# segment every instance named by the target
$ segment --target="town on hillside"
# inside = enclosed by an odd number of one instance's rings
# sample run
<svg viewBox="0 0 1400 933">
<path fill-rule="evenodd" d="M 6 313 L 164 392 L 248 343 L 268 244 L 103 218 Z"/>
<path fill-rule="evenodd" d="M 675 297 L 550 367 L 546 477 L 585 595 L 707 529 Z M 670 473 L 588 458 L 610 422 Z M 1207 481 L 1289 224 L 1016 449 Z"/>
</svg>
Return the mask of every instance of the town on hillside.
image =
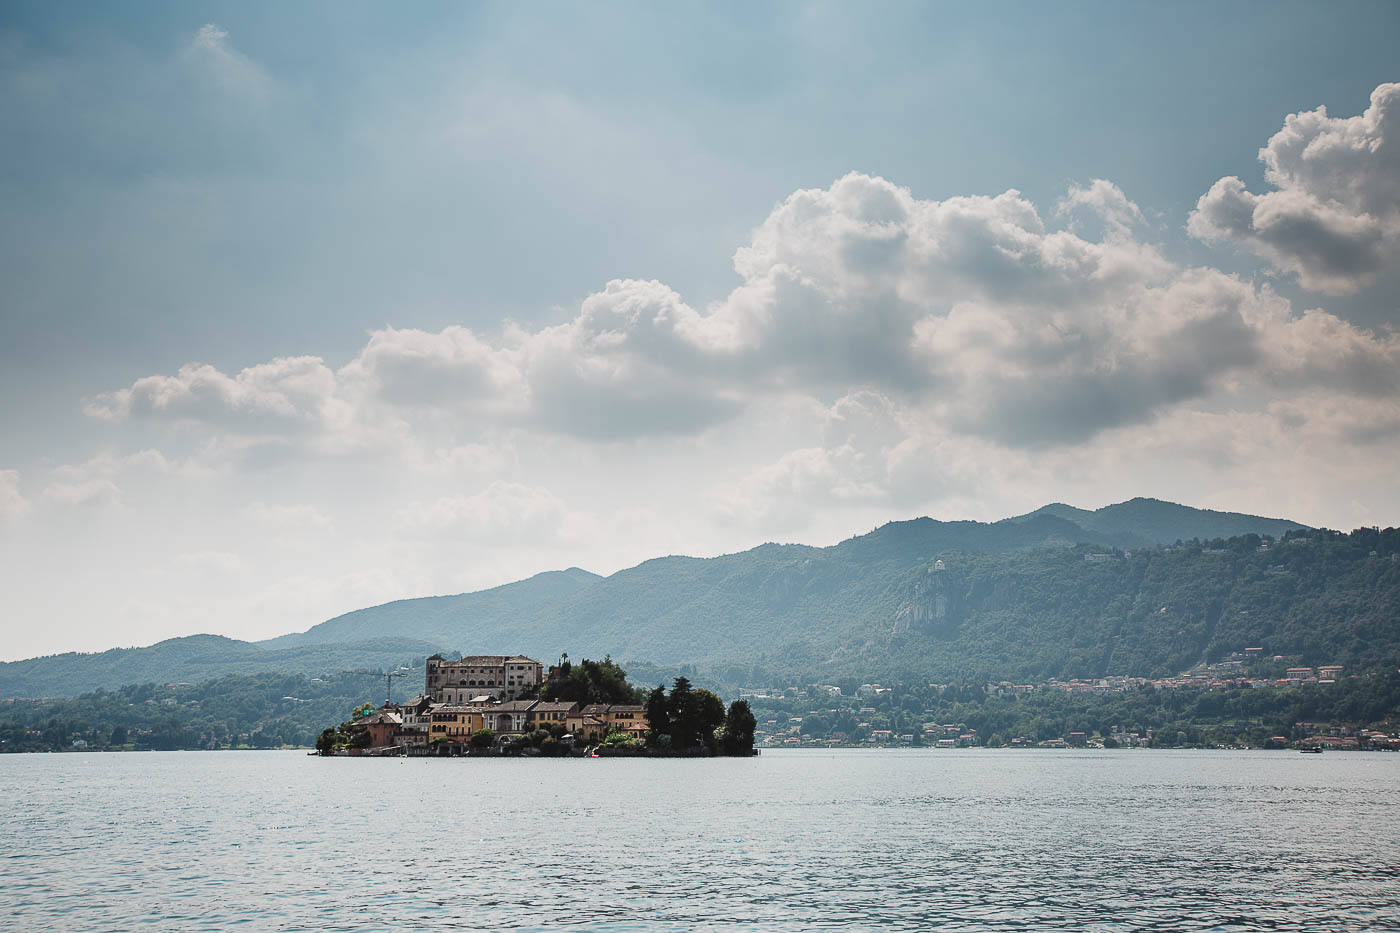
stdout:
<svg viewBox="0 0 1400 933">
<path fill-rule="evenodd" d="M 1153 678 L 1113 675 L 1098 678 L 1020 682 L 884 684 L 858 682 L 739 688 L 738 696 L 750 702 L 757 717 L 756 743 L 761 747 L 876 747 L 885 746 L 1049 748 L 1233 747 L 1400 751 L 1400 734 L 1393 719 L 1382 725 L 1364 713 L 1368 702 L 1378 711 L 1392 711 L 1393 679 L 1368 672 L 1346 677 L 1344 665 L 1300 666 L 1295 659 L 1251 647 L 1169 677 Z"/>
<path fill-rule="evenodd" d="M 753 754 L 754 722 L 746 701 L 736 701 L 726 713 L 719 698 L 705 689 L 692 689 L 685 678 L 678 678 L 668 696 L 662 686 L 651 692 L 645 705 L 635 702 L 579 702 L 568 694 L 635 698 L 636 690 L 625 681 L 625 673 L 609 660 L 572 665 L 565 656 L 546 672 L 541 662 L 522 655 L 466 655 L 451 661 L 436 653 L 426 659 L 424 692 L 402 703 L 360 707 L 339 729 L 326 729 L 317 744 L 317 753 L 356 756 L 455 756 L 499 754 L 590 755 L 609 754 Z"/>
</svg>

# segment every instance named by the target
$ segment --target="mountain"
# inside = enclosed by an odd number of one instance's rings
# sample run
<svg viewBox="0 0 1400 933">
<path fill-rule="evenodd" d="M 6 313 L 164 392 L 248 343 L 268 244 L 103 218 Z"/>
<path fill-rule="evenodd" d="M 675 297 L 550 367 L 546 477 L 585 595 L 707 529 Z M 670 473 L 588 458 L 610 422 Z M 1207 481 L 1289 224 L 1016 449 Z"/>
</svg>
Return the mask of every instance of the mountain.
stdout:
<svg viewBox="0 0 1400 933">
<path fill-rule="evenodd" d="M 695 665 L 733 684 L 806 676 L 1019 677 L 1169 670 L 1213 650 L 1234 634 L 1228 606 L 1252 604 L 1255 577 L 1270 560 L 1245 538 L 1237 559 L 1223 560 L 1199 547 L 1177 552 L 1153 547 L 1183 539 L 1219 537 L 1223 531 L 1274 535 L 1304 526 L 1277 519 L 1203 511 L 1147 498 L 1089 512 L 1058 504 L 996 523 L 918 519 L 894 522 L 828 548 L 773 544 L 715 558 L 659 557 L 604 578 L 573 567 L 475 593 L 401 600 L 348 613 L 303 631 L 255 644 L 204 636 L 94 655 L 61 655 L 0 665 L 0 695 L 67 694 L 139 681 L 172 682 L 259 671 L 319 673 L 340 669 L 388 667 L 443 649 L 487 653 L 523 652 L 548 661 L 560 652 L 669 666 Z M 1277 652 L 1334 651 L 1328 639 L 1306 641 L 1297 632 L 1273 641 L 1244 629 Z M 1337 589 L 1309 611 L 1345 598 L 1356 581 L 1322 575 L 1308 586 Z M 1297 613 L 1314 591 L 1279 598 L 1280 613 Z M 1110 552 L 1126 545 L 1135 550 L 1128 561 Z M 1358 648 L 1347 655 L 1359 661 L 1373 656 Z M 1109 555 L 1105 562 L 1084 559 L 1095 552 Z"/>
<path fill-rule="evenodd" d="M 147 647 L 114 649 L 98 653 L 65 653 L 0 664 L 0 697 L 64 696 L 140 683 L 196 683 L 232 674 L 278 673 L 316 675 L 352 670 L 392 669 L 404 664 L 416 664 L 440 646 L 414 638 L 372 638 L 346 644 L 325 644 L 278 649 L 215 635 L 203 634 L 169 639 Z"/>
<path fill-rule="evenodd" d="M 278 648 L 324 644 L 345 644 L 383 636 L 388 633 L 443 644 L 457 643 L 470 636 L 473 627 L 487 630 L 504 629 L 521 616 L 567 599 L 605 578 L 578 568 L 546 572 L 521 581 L 478 592 L 448 596 L 407 599 L 350 612 L 314 626 L 306 632 L 290 634 L 260 642 L 261 647 Z"/>
<path fill-rule="evenodd" d="M 1011 523 L 1024 522 L 1040 516 L 1050 515 L 1073 523 L 1086 531 L 1120 546 L 1131 547 L 1171 544 L 1178 541 L 1224 539 L 1252 533 L 1280 537 L 1289 530 L 1305 527 L 1296 522 L 1237 513 L 1197 509 L 1161 500 L 1141 497 L 1089 511 L 1058 503 L 1050 504 L 1028 514 L 1004 520 Z"/>
</svg>

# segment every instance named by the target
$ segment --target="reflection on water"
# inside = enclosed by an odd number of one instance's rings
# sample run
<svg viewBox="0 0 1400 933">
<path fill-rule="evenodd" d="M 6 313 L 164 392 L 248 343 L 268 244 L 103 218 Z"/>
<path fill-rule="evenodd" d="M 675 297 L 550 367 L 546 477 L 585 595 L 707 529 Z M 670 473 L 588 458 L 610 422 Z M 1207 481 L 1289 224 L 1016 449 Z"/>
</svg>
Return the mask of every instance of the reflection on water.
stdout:
<svg viewBox="0 0 1400 933">
<path fill-rule="evenodd" d="M 769 751 L 755 760 L 321 760 L 294 753 L 181 753 L 0 756 L 6 798 L 0 805 L 0 928 L 28 931 L 227 930 L 381 931 L 386 929 L 655 931 L 662 930 L 1285 930 L 1400 929 L 1400 755 L 1228 752 L 914 751 Z"/>
</svg>

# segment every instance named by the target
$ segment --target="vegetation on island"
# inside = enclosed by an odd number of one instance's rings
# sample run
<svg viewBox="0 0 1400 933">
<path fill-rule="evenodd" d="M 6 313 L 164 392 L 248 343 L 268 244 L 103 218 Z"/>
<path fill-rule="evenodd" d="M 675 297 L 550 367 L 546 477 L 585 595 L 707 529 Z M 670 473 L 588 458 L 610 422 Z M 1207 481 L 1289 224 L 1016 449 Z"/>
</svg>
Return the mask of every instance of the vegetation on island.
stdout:
<svg viewBox="0 0 1400 933">
<path fill-rule="evenodd" d="M 727 712 L 722 700 L 708 689 L 694 687 L 686 677 L 679 677 L 674 680 L 669 695 L 661 684 L 648 694 L 645 705 L 650 730 L 646 742 L 648 748 L 681 753 L 702 753 L 732 755 L 747 755 L 753 752 L 756 723 L 747 701 L 739 700 L 730 705 Z"/>
<path fill-rule="evenodd" d="M 555 669 L 558 676 L 542 685 L 538 694 L 539 699 L 555 702 L 573 702 L 583 706 L 591 704 L 636 704 L 641 702 L 641 691 L 628 682 L 626 672 L 607 655 L 600 663 L 586 659 L 574 665 L 564 653 Z"/>
</svg>

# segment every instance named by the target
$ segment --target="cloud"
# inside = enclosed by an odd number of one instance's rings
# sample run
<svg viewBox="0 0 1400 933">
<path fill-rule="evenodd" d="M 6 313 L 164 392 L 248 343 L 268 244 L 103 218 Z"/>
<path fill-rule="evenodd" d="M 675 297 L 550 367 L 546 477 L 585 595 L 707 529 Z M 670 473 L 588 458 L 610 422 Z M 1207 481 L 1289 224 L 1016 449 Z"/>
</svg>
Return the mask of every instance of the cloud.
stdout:
<svg viewBox="0 0 1400 933">
<path fill-rule="evenodd" d="M 527 486 L 509 481 L 496 481 L 480 492 L 470 496 L 444 496 L 431 503 L 417 503 L 398 511 L 396 521 L 399 528 L 411 534 L 440 536 L 508 544 L 532 543 L 538 544 L 556 541 L 565 535 L 569 513 L 565 503 L 547 489 Z"/>
<path fill-rule="evenodd" d="M 253 464 L 384 449 L 462 449 L 480 458 L 515 432 L 607 443 L 700 435 L 735 419 L 761 399 L 796 393 L 828 404 L 858 391 L 874 392 L 950 434 L 979 438 L 1007 448 L 1045 449 L 1082 443 L 1106 431 L 1152 422 L 1164 412 L 1250 387 L 1299 391 L 1314 388 L 1373 395 L 1395 391 L 1396 338 L 1358 329 L 1318 308 L 1300 315 L 1278 294 L 1217 270 L 1177 266 L 1132 233 L 1143 214 L 1118 188 L 1101 179 L 1069 191 L 1060 212 L 1090 211 L 1104 223 L 1100 240 L 1047 227 L 1034 206 L 1017 192 L 931 201 L 880 178 L 850 173 L 825 189 L 800 190 L 778 204 L 733 260 L 743 282 L 721 301 L 697 310 L 660 281 L 616 280 L 583 301 L 571 321 L 534 330 L 508 323 L 495 335 L 454 326 L 435 332 L 390 328 L 374 331 L 356 357 L 336 371 L 316 357 L 281 358 L 231 374 L 193 363 L 172 376 L 149 376 L 89 401 L 88 413 L 101 419 L 159 421 L 208 433 L 207 455 Z M 797 458 L 771 482 L 815 483 L 820 463 Z"/>
<path fill-rule="evenodd" d="M 1203 241 L 1235 243 L 1262 258 L 1279 270 L 1297 275 L 1303 288 L 1330 294 L 1350 293 L 1369 283 L 1400 258 L 1400 84 L 1382 84 L 1373 91 L 1368 108 L 1358 117 L 1333 118 L 1324 107 L 1288 115 L 1282 128 L 1259 153 L 1271 191 L 1253 195 L 1237 176 L 1221 178 L 1200 198 L 1188 221 L 1188 230 Z"/>
<path fill-rule="evenodd" d="M 192 571 L 224 576 L 240 574 L 247 570 L 247 564 L 239 555 L 231 552 L 207 549 L 177 555 L 174 559 L 174 564 L 183 571 Z"/>
<path fill-rule="evenodd" d="M 20 472 L 12 469 L 0 470 L 0 519 L 19 517 L 29 511 L 30 504 L 20 491 Z"/>
<path fill-rule="evenodd" d="M 229 40 L 229 32 L 211 22 L 202 26 L 195 34 L 185 48 L 185 57 L 216 83 L 223 91 L 262 102 L 272 91 L 272 79 L 260 65 L 234 47 Z"/>
<path fill-rule="evenodd" d="M 122 498 L 121 491 L 115 483 L 108 479 L 95 479 L 81 482 L 54 482 L 45 487 L 42 494 L 46 501 L 66 506 L 79 507 L 106 507 L 120 505 Z"/>
<path fill-rule="evenodd" d="M 328 530 L 333 522 L 323 513 L 311 505 L 275 505 L 259 501 L 252 503 L 245 509 L 245 513 L 255 521 L 275 528 L 303 530 L 309 529 Z"/>
<path fill-rule="evenodd" d="M 1127 236 L 1134 226 L 1145 223 L 1145 217 L 1137 204 L 1128 199 L 1119 187 L 1104 179 L 1094 179 L 1087 188 L 1074 184 L 1056 206 L 1056 214 L 1070 216 L 1087 213 L 1099 219 L 1108 232 L 1116 236 Z"/>
</svg>

